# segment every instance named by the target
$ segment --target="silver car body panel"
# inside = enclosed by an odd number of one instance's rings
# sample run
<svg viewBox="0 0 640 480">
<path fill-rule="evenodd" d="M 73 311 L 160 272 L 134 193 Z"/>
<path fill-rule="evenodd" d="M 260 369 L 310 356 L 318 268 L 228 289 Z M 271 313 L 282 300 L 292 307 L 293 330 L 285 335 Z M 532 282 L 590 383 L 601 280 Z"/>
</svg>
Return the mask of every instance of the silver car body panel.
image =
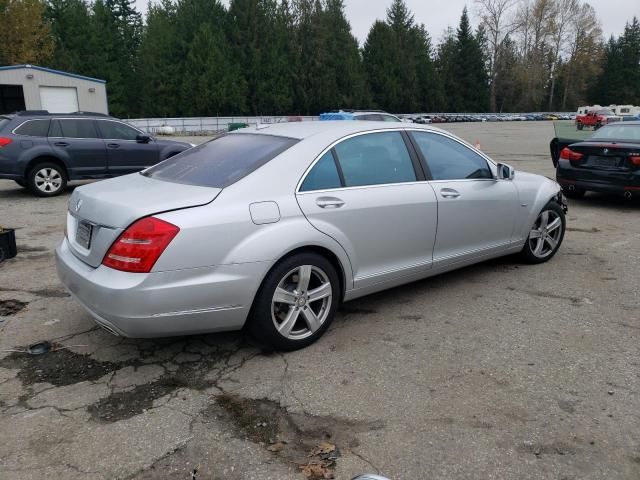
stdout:
<svg viewBox="0 0 640 480">
<path fill-rule="evenodd" d="M 517 171 L 513 180 L 424 181 L 299 193 L 297 189 L 316 160 L 333 145 L 353 135 L 378 131 L 426 130 L 449 136 L 473 149 L 471 145 L 433 127 L 372 122 L 325 122 L 279 124 L 239 130 L 230 135 L 247 133 L 285 136 L 302 140 L 284 152 L 235 183 L 223 189 L 192 186 L 162 181 L 136 174 L 78 187 L 71 198 L 66 237 L 55 252 L 60 281 L 101 324 L 122 335 L 141 337 L 176 335 L 239 329 L 244 323 L 263 278 L 278 260 L 298 249 L 313 248 L 332 256 L 341 268 L 345 301 L 480 261 L 521 250 L 532 224 L 543 206 L 560 191 L 554 181 L 535 175 Z M 132 222 L 149 214 L 178 226 L 180 230 L 148 274 L 125 273 L 102 266 L 101 261 L 112 242 Z M 73 237 L 79 219 L 96 225 L 90 251 L 83 251 Z M 319 197 L 338 197 L 345 205 L 335 210 L 322 209 L 316 204 Z M 455 189 L 460 196 L 443 198 L 442 189 Z M 495 176 L 497 165 L 481 152 L 486 159 Z M 78 200 L 82 200 L 80 212 L 72 211 Z"/>
</svg>

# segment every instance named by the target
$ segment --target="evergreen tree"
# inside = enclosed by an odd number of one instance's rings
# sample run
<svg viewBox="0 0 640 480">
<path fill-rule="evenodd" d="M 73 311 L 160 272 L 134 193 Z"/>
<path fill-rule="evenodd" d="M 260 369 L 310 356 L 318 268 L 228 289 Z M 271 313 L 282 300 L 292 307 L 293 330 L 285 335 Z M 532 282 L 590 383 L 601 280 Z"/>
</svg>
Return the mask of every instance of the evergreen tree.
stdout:
<svg viewBox="0 0 640 480">
<path fill-rule="evenodd" d="M 91 44 L 86 40 L 92 36 L 90 11 L 88 5 L 82 0 L 49 0 L 47 5 L 46 16 L 51 26 L 53 38 L 55 43 L 53 55 L 48 63 L 50 67 L 65 71 L 87 73 L 87 59 L 94 53 L 90 50 Z"/>
<path fill-rule="evenodd" d="M 0 64 L 41 64 L 49 60 L 53 52 L 54 44 L 49 25 L 45 18 L 45 5 L 39 0 L 0 0 L 0 34 L 2 38 L 0 42 Z"/>
</svg>

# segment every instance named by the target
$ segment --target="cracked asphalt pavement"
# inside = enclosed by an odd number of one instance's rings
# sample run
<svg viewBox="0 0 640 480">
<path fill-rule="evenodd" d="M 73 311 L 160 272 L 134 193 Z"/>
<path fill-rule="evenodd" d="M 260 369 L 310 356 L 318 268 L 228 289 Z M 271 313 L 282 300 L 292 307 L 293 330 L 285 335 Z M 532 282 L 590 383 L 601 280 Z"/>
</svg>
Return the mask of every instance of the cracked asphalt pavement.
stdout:
<svg viewBox="0 0 640 480">
<path fill-rule="evenodd" d="M 342 480 L 363 472 L 381 473 L 393 479 L 640 479 L 640 202 L 594 194 L 569 203 L 568 230 L 561 251 L 549 264 L 526 266 L 513 257 L 492 261 L 346 303 L 324 338 L 304 350 L 285 354 L 263 352 L 238 333 L 153 340 L 121 339 L 99 329 L 58 283 L 53 262 L 53 249 L 62 236 L 69 192 L 54 199 L 36 199 L 11 181 L 0 181 L 0 224 L 16 228 L 20 255 L 0 264 L 0 478 L 15 479 L 299 479 L 313 449 L 323 441 L 336 445 L 335 477 Z M 554 176 L 547 145 L 554 133 L 550 122 L 445 125 L 472 143 L 478 141 L 487 153 L 522 170 Z M 39 357 L 21 353 L 26 346 L 44 339 L 53 342 L 54 351 Z"/>
</svg>

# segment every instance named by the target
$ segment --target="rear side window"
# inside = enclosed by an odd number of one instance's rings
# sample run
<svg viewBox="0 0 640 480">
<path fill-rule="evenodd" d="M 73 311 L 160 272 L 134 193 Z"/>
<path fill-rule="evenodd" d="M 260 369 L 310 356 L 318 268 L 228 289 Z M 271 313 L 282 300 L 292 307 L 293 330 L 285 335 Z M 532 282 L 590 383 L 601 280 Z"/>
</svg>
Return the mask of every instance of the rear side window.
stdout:
<svg viewBox="0 0 640 480">
<path fill-rule="evenodd" d="M 257 134 L 242 134 L 225 135 L 201 145 L 187 150 L 158 164 L 146 170 L 142 174 L 149 177 L 172 182 L 208 187 L 223 188 L 234 183 L 260 167 L 295 144 L 298 140 L 285 137 Z"/>
<path fill-rule="evenodd" d="M 338 188 L 342 187 L 337 168 L 332 153 L 329 151 L 322 156 L 307 175 L 301 186 L 300 191 L 311 191 Z"/>
<path fill-rule="evenodd" d="M 412 161 L 403 138 L 401 132 L 381 132 L 361 135 L 345 140 L 335 147 L 338 159 L 344 178 L 346 187 L 382 184 L 391 184 L 416 181 L 416 175 Z"/>
<path fill-rule="evenodd" d="M 442 135 L 425 132 L 411 132 L 425 159 L 431 173 L 433 180 L 482 179 L 494 178 L 485 159 L 466 146 L 454 140 Z"/>
<path fill-rule="evenodd" d="M 50 120 L 30 120 L 20 125 L 15 131 L 15 134 L 20 135 L 36 137 L 46 137 L 48 133 L 49 128 Z"/>
<path fill-rule="evenodd" d="M 58 138 L 61 137 L 83 139 L 90 139 L 99 138 L 94 121 L 91 120 L 60 119 L 62 120 L 54 120 L 49 136 Z"/>
</svg>

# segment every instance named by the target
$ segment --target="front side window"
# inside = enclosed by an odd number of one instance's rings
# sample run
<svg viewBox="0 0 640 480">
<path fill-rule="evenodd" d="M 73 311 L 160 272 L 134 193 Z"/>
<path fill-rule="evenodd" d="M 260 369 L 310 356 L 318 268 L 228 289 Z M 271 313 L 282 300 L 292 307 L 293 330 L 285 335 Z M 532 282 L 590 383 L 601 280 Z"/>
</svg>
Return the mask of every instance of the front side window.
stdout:
<svg viewBox="0 0 640 480">
<path fill-rule="evenodd" d="M 433 180 L 485 179 L 492 179 L 493 175 L 485 159 L 463 144 L 445 136 L 427 132 L 412 132 L 411 134 L 424 157 L 431 173 Z"/>
<path fill-rule="evenodd" d="M 93 120 L 59 119 L 61 120 L 54 120 L 49 136 L 58 138 L 61 137 L 81 139 L 92 139 L 99 138 L 95 125 Z"/>
<path fill-rule="evenodd" d="M 232 184 L 259 168 L 298 142 L 298 140 L 286 137 L 258 134 L 233 133 L 222 136 L 201 145 L 191 148 L 156 165 L 146 170 L 142 174 L 151 178 L 177 183 L 218 188 L 223 188 Z"/>
<path fill-rule="evenodd" d="M 30 120 L 20 125 L 15 131 L 15 134 L 19 135 L 37 137 L 46 137 L 48 133 L 50 121 L 48 120 Z"/>
<path fill-rule="evenodd" d="M 103 139 L 132 140 L 136 140 L 137 136 L 140 135 L 140 132 L 126 124 L 112 121 L 100 120 L 98 123 Z"/>
<path fill-rule="evenodd" d="M 341 183 L 336 164 L 332 153 L 329 151 L 322 156 L 307 175 L 300 188 L 301 192 L 339 188 L 341 187 Z"/>
<path fill-rule="evenodd" d="M 335 148 L 339 163 L 343 174 L 346 187 L 409 182 L 416 181 L 416 175 L 412 161 L 401 133 L 397 132 L 382 132 L 356 136 L 339 143 Z"/>
</svg>

